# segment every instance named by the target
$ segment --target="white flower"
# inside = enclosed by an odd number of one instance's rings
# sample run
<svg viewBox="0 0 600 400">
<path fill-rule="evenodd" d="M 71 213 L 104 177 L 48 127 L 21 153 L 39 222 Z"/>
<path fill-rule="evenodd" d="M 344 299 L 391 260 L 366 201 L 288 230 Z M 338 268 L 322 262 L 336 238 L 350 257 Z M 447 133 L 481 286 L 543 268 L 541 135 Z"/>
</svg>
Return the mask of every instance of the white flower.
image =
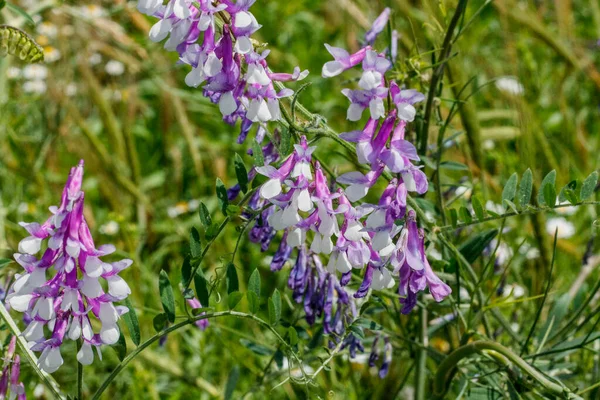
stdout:
<svg viewBox="0 0 600 400">
<path fill-rule="evenodd" d="M 97 53 L 93 53 L 88 59 L 89 64 L 93 66 L 100 64 L 102 62 L 102 58 L 101 54 Z"/>
<path fill-rule="evenodd" d="M 49 46 L 48 46 L 44 48 L 44 60 L 48 63 L 52 63 L 57 61 L 61 58 L 61 54 L 60 51 L 53 47 Z"/>
<path fill-rule="evenodd" d="M 109 60 L 105 66 L 105 70 L 109 75 L 113 76 L 117 76 L 121 75 L 125 72 L 125 68 L 124 64 L 118 61 L 114 60 Z"/>
<path fill-rule="evenodd" d="M 37 26 L 37 30 L 40 35 L 46 36 L 50 38 L 53 38 L 57 36 L 58 31 L 57 26 L 49 22 L 43 22 Z"/>
<path fill-rule="evenodd" d="M 90 5 L 85 5 L 80 7 L 79 9 L 82 14 L 86 17 L 90 19 L 94 19 L 103 17 L 106 15 L 106 11 L 100 6 L 93 4 L 88 4 Z"/>
<path fill-rule="evenodd" d="M 118 223 L 115 221 L 109 221 L 109 222 L 103 225 L 99 228 L 100 233 L 110 236 L 114 235 L 118 233 L 120 228 Z"/>
<path fill-rule="evenodd" d="M 26 66 L 23 70 L 23 77 L 28 80 L 44 80 L 47 78 L 48 72 L 47 68 L 42 65 L 34 64 Z"/>
<path fill-rule="evenodd" d="M 14 67 L 9 67 L 6 74 L 8 79 L 16 79 L 20 78 L 22 74 L 22 70 L 20 68 Z"/>
<path fill-rule="evenodd" d="M 575 233 L 575 229 L 574 225 L 563 217 L 549 218 L 546 223 L 546 230 L 549 235 L 554 235 L 555 231 L 558 229 L 557 237 L 561 239 L 566 239 L 572 237 Z"/>
<path fill-rule="evenodd" d="M 68 97 L 72 97 L 77 94 L 77 87 L 75 83 L 69 83 L 65 88 L 65 93 Z"/>
<path fill-rule="evenodd" d="M 523 94 L 524 90 L 523 86 L 515 77 L 511 76 L 504 76 L 496 80 L 495 85 L 499 90 L 509 94 L 519 96 Z"/>
</svg>

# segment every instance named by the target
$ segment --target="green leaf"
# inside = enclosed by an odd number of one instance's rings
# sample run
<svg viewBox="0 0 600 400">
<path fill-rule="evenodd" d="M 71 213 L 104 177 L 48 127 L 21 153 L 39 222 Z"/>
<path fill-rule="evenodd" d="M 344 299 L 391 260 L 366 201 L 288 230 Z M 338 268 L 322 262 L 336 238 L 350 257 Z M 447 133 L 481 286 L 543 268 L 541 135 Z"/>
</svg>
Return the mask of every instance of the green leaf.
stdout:
<svg viewBox="0 0 600 400">
<path fill-rule="evenodd" d="M 191 281 L 192 277 L 191 275 L 192 271 L 192 266 L 190 261 L 190 257 L 189 255 L 184 258 L 184 259 L 181 270 L 181 283 L 184 288 L 188 286 Z"/>
<path fill-rule="evenodd" d="M 263 166 L 264 164 L 264 157 L 261 145 L 255 140 L 253 140 L 252 147 L 254 162 L 255 166 Z"/>
<path fill-rule="evenodd" d="M 127 354 L 127 347 L 125 338 L 121 328 L 119 338 L 117 342 L 111 346 L 116 353 L 120 361 L 123 361 Z"/>
<path fill-rule="evenodd" d="M 373 321 L 369 320 L 365 318 L 359 318 L 353 323 L 356 325 L 374 331 L 378 331 L 383 329 L 383 326 L 380 325 Z"/>
<path fill-rule="evenodd" d="M 274 326 L 278 323 L 281 317 L 281 308 L 282 306 L 281 301 L 281 297 L 279 291 L 275 289 L 272 296 L 269 300 L 268 307 L 270 324 Z"/>
<path fill-rule="evenodd" d="M 567 188 L 563 188 L 562 193 L 564 190 L 564 196 L 569 202 L 570 203 L 574 205 L 579 203 L 579 197 L 578 199 L 577 194 L 574 190 Z"/>
<path fill-rule="evenodd" d="M 231 215 L 237 215 L 241 213 L 241 207 L 237 205 L 231 204 L 230 203 L 227 207 L 226 211 L 227 215 L 233 216 Z"/>
<path fill-rule="evenodd" d="M 472 263 L 479 257 L 484 250 L 495 237 L 498 233 L 498 229 L 491 229 L 493 230 L 488 230 L 470 238 L 464 243 L 458 249 L 462 255 L 463 255 L 467 262 Z M 458 263 L 459 262 L 453 258 L 447 270 L 455 271 Z"/>
<path fill-rule="evenodd" d="M 531 170 L 528 168 L 523 174 L 519 188 L 517 201 L 521 208 L 523 208 L 530 203 L 533 186 L 533 176 Z"/>
<path fill-rule="evenodd" d="M 159 285 L 160 297 L 163 308 L 166 314 L 168 320 L 172 323 L 175 321 L 175 304 L 173 292 L 169 278 L 167 274 L 164 270 L 161 270 L 159 277 Z"/>
<path fill-rule="evenodd" d="M 557 171 L 553 170 L 547 174 L 542 181 L 538 195 L 537 200 L 539 205 L 541 206 L 546 205 L 544 191 L 545 186 L 549 184 L 550 184 L 554 187 L 556 179 L 556 172 Z M 550 202 L 554 205 L 555 199 Z"/>
<path fill-rule="evenodd" d="M 2 10 L 6 5 L 6 1 L 4 0 L 0 0 L 0 10 Z"/>
<path fill-rule="evenodd" d="M 464 170 L 468 171 L 469 170 L 468 166 L 462 163 L 454 161 L 444 161 L 440 163 L 440 169 L 455 170 Z"/>
<path fill-rule="evenodd" d="M 461 220 L 467 223 L 473 222 L 472 221 L 472 216 L 468 209 L 464 206 L 459 209 L 459 212 Z"/>
<path fill-rule="evenodd" d="M 281 153 L 281 157 L 284 158 L 289 154 L 291 153 L 292 149 L 292 141 L 290 129 L 284 128 L 280 130 L 280 144 L 279 149 Z"/>
<path fill-rule="evenodd" d="M 201 202 L 199 208 L 199 213 L 200 219 L 202 224 L 206 231 L 212 225 L 212 221 L 211 216 L 205 204 Z"/>
<path fill-rule="evenodd" d="M 239 292 L 235 291 L 228 294 L 228 305 L 230 309 L 234 309 L 239 303 L 241 300 L 243 296 L 243 294 Z"/>
<path fill-rule="evenodd" d="M 0 268 L 1 268 L 13 262 L 13 260 L 12 259 L 0 258 Z"/>
<path fill-rule="evenodd" d="M 160 332 L 161 331 L 166 327 L 167 321 L 167 317 L 165 313 L 160 313 L 153 318 L 153 326 L 156 332 Z"/>
<path fill-rule="evenodd" d="M 238 381 L 240 373 L 240 369 L 237 365 L 232 368 L 232 369 L 229 375 L 226 385 L 224 395 L 224 400 L 229 400 L 231 399 Z"/>
<path fill-rule="evenodd" d="M 512 201 L 514 198 L 516 194 L 517 185 L 518 181 L 518 177 L 516 173 L 513 173 L 510 177 L 505 186 L 502 193 L 502 201 L 507 200 Z"/>
<path fill-rule="evenodd" d="M 141 336 L 140 330 L 139 323 L 136 312 L 129 298 L 125 299 L 125 305 L 129 311 L 123 315 L 124 321 L 129 331 L 130 337 L 133 343 L 137 346 L 140 344 Z"/>
<path fill-rule="evenodd" d="M 256 293 L 252 291 L 248 291 L 246 294 L 248 300 L 250 312 L 255 315 L 259 310 L 260 307 L 259 298 L 256 294 Z"/>
<path fill-rule="evenodd" d="M 205 277 L 202 272 L 200 268 L 198 268 L 194 277 L 194 283 L 197 297 L 200 302 L 202 306 L 207 307 L 209 306 L 209 294 L 207 282 Z"/>
<path fill-rule="evenodd" d="M 549 207 L 553 207 L 555 206 L 556 198 L 556 192 L 555 185 L 553 184 L 546 184 L 543 188 L 543 193 L 544 201 L 545 205 Z"/>
<path fill-rule="evenodd" d="M 456 209 L 450 209 L 448 210 L 451 221 L 451 224 L 454 229 L 457 225 L 458 221 L 458 215 Z"/>
<path fill-rule="evenodd" d="M 478 220 L 482 221 L 485 217 L 485 211 L 479 198 L 477 197 L 473 197 L 472 200 L 472 206 L 476 216 Z"/>
<path fill-rule="evenodd" d="M 227 208 L 229 204 L 229 201 L 227 195 L 227 191 L 225 186 L 223 182 L 218 178 L 216 180 L 216 189 L 219 206 L 222 212 L 226 217 L 227 215 Z"/>
<path fill-rule="evenodd" d="M 7 9 L 20 16 L 25 19 L 28 24 L 34 27 L 35 27 L 35 23 L 31 16 L 23 9 L 15 4 L 7 3 L 6 4 Z"/>
<path fill-rule="evenodd" d="M 247 348 L 256 354 L 264 356 L 268 356 L 273 354 L 273 353 L 269 348 L 246 339 L 240 339 L 240 342 L 243 346 Z"/>
<path fill-rule="evenodd" d="M 248 191 L 248 173 L 243 161 L 237 152 L 234 159 L 234 163 L 237 180 L 242 192 L 245 193 Z"/>
<path fill-rule="evenodd" d="M 585 179 L 582 185 L 580 195 L 581 200 L 585 200 L 588 198 L 593 194 L 597 184 L 598 178 L 598 172 L 594 171 Z"/>
<path fill-rule="evenodd" d="M 233 263 L 229 263 L 227 266 L 226 274 L 227 290 L 228 294 L 239 290 L 239 284 L 236 267 Z"/>
<path fill-rule="evenodd" d="M 289 326 L 291 327 L 288 327 L 288 332 L 289 342 L 291 346 L 295 346 L 298 342 L 298 335 L 296 330 L 293 326 Z"/>
<path fill-rule="evenodd" d="M 197 258 L 201 255 L 202 249 L 200 240 L 200 236 L 198 230 L 194 227 L 192 227 L 190 231 L 190 252 L 193 258 Z"/>
<path fill-rule="evenodd" d="M 518 214 L 518 210 L 515 204 L 511 201 L 507 199 L 504 199 L 503 203 L 509 207 L 515 214 Z"/>
<path fill-rule="evenodd" d="M 260 274 L 258 270 L 259 269 L 255 269 L 251 275 L 249 279 L 248 286 L 248 290 L 252 291 L 253 292 L 258 296 L 256 297 L 260 297 L 260 289 L 261 283 Z"/>
</svg>

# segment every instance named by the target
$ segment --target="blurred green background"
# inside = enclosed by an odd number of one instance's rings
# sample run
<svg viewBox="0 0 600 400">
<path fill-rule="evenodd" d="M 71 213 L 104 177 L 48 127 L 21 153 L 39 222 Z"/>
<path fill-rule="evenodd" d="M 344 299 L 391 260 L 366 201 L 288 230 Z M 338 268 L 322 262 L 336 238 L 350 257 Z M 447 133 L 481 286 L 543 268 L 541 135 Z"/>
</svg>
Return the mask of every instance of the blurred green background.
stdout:
<svg viewBox="0 0 600 400">
<path fill-rule="evenodd" d="M 217 108 L 183 82 L 188 67 L 175 65 L 176 58 L 146 38 L 153 22 L 136 11 L 134 1 L 66 2 L 22 0 L 17 3 L 33 16 L 35 27 L 6 8 L 0 15 L 0 22 L 21 27 L 45 47 L 46 63 L 26 66 L 13 57 L 0 58 L 0 257 L 11 257 L 25 232 L 17 222 L 46 220 L 48 206 L 57 204 L 70 167 L 85 158 L 86 215 L 97 243 L 115 243 L 120 254 L 133 259 L 135 265 L 121 275 L 131 284 L 144 339 L 153 335 L 152 319 L 160 310 L 157 277 L 161 268 L 169 272 L 172 282 L 178 282 L 191 226 L 198 225 L 197 202 L 204 201 L 218 221 L 214 183 L 217 176 L 229 186 L 236 183 L 232 160 L 236 152 L 251 166 L 246 144 L 236 144 L 239 127 L 224 125 Z M 577 179 L 581 180 L 598 167 L 600 61 L 600 6 L 597 0 L 541 1 L 498 0 L 488 3 L 471 1 L 467 13 L 468 26 L 453 50 L 440 108 L 443 117 L 464 84 L 471 80 L 467 111 L 452 121 L 445 158 L 469 167 L 440 170 L 448 207 L 459 207 L 477 193 L 493 209 L 510 174 L 531 168 L 536 183 L 556 168 L 559 185 Z M 300 101 L 310 110 L 323 116 L 339 133 L 358 127 L 345 120 L 347 101 L 340 90 L 356 83 L 357 73 L 326 80 L 320 77 L 321 66 L 330 59 L 323 43 L 356 51 L 367 28 L 386 5 L 392 8 L 392 25 L 401 35 L 399 56 L 392 75 L 411 87 L 426 91 L 431 74 L 431 49 L 439 50 L 455 2 L 451 1 L 258 0 L 251 10 L 263 26 L 254 37 L 270 46 L 269 65 L 276 71 L 289 72 L 297 65 L 312 72 Z M 272 389 L 288 375 L 286 367 L 271 366 L 262 377 L 277 344 L 268 333 L 245 321 L 216 319 L 204 333 L 192 326 L 169 336 L 163 347 L 153 346 L 125 370 L 107 392 L 106 398 L 141 399 L 221 399 L 232 368 L 241 370 L 233 398 L 306 398 L 302 388 L 288 383 Z M 587 295 L 598 275 L 596 258 L 583 265 L 584 253 L 595 253 L 594 208 L 585 207 L 507 219 L 495 263 L 500 273 L 512 257 L 501 293 L 494 293 L 494 277 L 483 288 L 516 331 L 525 336 L 546 284 L 554 227 L 559 227 L 555 274 L 543 320 L 560 297 L 572 311 Z M 394 341 L 394 358 L 388 377 L 381 381 L 362 357 L 349 363 L 342 354 L 321 377 L 309 398 L 350 399 L 379 398 L 411 398 L 417 318 L 389 312 L 375 316 Z M 286 288 L 288 267 L 278 273 L 269 272 L 269 258 L 277 246 L 262 254 L 257 246 L 244 239 L 235 259 L 241 283 L 258 267 L 266 290 L 280 289 L 284 295 L 284 317 L 293 322 L 300 316 Z M 598 346 L 594 345 L 564 361 L 557 373 L 572 386 L 588 386 L 599 380 Z M 229 262 L 238 234 L 232 225 L 216 242 L 202 268 L 210 273 Z M 85 393 L 92 394 L 118 361 L 115 351 L 104 349 L 104 361 L 85 368 Z M 332 142 L 321 140 L 317 154 L 335 171 L 347 171 L 353 166 Z M 63 388 L 75 388 L 75 348 L 65 354 L 65 365 L 54 375 Z M 430 336 L 430 346 L 443 354 L 458 345 L 451 328 L 444 327 Z M 22 368 L 30 398 L 47 398 L 26 363 Z M 453 395 L 475 398 L 479 385 L 463 379 Z M 299 321 L 301 340 L 306 344 L 317 336 L 314 329 Z M 304 357 L 309 366 L 318 365 L 323 341 Z M 15 263 L 1 270 L 7 280 L 19 270 Z M 512 338 L 502 332 L 495 339 L 509 346 Z M 446 314 L 449 309 L 433 308 L 431 318 Z M 474 230 L 457 231 L 458 244 Z M 382 51 L 388 42 L 384 34 L 375 45 Z M 428 371 L 435 372 L 436 360 L 429 359 Z M 439 257 L 441 249 L 430 249 L 430 257 Z M 399 309 L 388 298 L 390 310 Z"/>
</svg>

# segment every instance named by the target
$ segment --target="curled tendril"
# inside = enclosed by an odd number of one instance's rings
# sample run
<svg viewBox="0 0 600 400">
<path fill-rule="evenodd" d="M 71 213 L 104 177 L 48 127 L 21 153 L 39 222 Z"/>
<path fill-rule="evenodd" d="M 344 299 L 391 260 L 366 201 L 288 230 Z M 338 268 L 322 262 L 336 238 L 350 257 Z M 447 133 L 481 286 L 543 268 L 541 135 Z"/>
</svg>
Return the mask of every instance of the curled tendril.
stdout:
<svg viewBox="0 0 600 400">
<path fill-rule="evenodd" d="M 44 55 L 42 47 L 33 40 L 29 35 L 17 28 L 5 25 L 0 25 L 0 56 L 4 57 L 8 54 L 18 56 L 23 61 L 30 63 L 35 63 L 43 61 Z"/>
</svg>

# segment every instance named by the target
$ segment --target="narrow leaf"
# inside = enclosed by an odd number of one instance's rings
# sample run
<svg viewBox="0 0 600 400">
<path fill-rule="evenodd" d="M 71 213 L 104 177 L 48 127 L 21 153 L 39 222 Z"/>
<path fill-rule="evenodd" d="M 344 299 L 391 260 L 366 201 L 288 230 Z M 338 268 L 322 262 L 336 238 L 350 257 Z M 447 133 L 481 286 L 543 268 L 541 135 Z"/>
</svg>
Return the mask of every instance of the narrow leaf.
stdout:
<svg viewBox="0 0 600 400">
<path fill-rule="evenodd" d="M 189 255 L 184 258 L 184 259 L 181 270 L 181 283 L 184 288 L 188 286 L 191 281 L 192 277 L 191 275 L 192 271 L 192 266 L 190 261 L 190 257 Z"/>
<path fill-rule="evenodd" d="M 282 304 L 280 292 L 276 289 L 275 289 L 273 293 L 272 297 L 274 308 L 276 323 L 280 320 L 282 311 Z"/>
<path fill-rule="evenodd" d="M 207 285 L 207 281 L 200 268 L 199 267 L 194 277 L 194 283 L 197 297 L 203 307 L 209 307 L 209 293 Z"/>
<path fill-rule="evenodd" d="M 233 263 L 229 263 L 227 267 L 226 273 L 227 289 L 228 294 L 239 290 L 239 284 L 236 267 Z"/>
<path fill-rule="evenodd" d="M 298 335 L 296 329 L 292 326 L 291 325 L 288 329 L 288 332 L 289 342 L 291 346 L 295 346 L 298 342 Z"/>
<path fill-rule="evenodd" d="M 280 143 L 279 150 L 280 148 L 282 158 L 283 158 L 292 152 L 292 141 L 290 129 L 284 128 L 280 130 Z"/>
<path fill-rule="evenodd" d="M 518 210 L 515 204 L 511 201 L 507 199 L 503 200 L 504 204 L 516 214 L 518 214 Z"/>
<path fill-rule="evenodd" d="M 196 258 L 200 256 L 202 251 L 199 232 L 198 231 L 195 227 L 192 227 L 190 231 L 190 251 L 192 258 Z"/>
<path fill-rule="evenodd" d="M 160 313 L 153 318 L 153 325 L 154 329 L 158 332 L 162 331 L 165 327 L 167 323 L 167 317 L 165 313 Z"/>
<path fill-rule="evenodd" d="M 546 206 L 550 207 L 554 207 L 556 202 L 556 192 L 555 185 L 553 184 L 546 184 L 543 188 L 543 192 L 544 202 Z"/>
<path fill-rule="evenodd" d="M 549 184 L 553 186 L 555 185 L 556 177 L 556 172 L 557 171 L 553 170 L 547 174 L 542 181 L 540 188 L 537 199 L 539 205 L 541 206 L 546 205 L 544 191 L 544 187 Z M 554 203 L 555 199 L 552 203 L 553 205 Z"/>
<path fill-rule="evenodd" d="M 117 342 L 111 346 L 116 353 L 120 361 L 123 361 L 127 354 L 127 347 L 125 338 L 121 328 L 119 338 Z"/>
<path fill-rule="evenodd" d="M 585 179 L 581 188 L 580 196 L 581 200 L 585 200 L 590 197 L 593 193 L 596 187 L 598 179 L 598 172 L 594 171 Z"/>
<path fill-rule="evenodd" d="M 236 175 L 240 188 L 243 193 L 246 193 L 248 189 L 248 173 L 243 161 L 237 152 L 234 159 L 234 163 Z"/>
<path fill-rule="evenodd" d="M 129 331 L 132 342 L 137 346 L 140 344 L 141 336 L 140 330 L 139 323 L 136 312 L 130 299 L 128 297 L 125 301 L 125 305 L 129 311 L 123 315 L 124 321 Z"/>
<path fill-rule="evenodd" d="M 260 306 L 259 302 L 259 298 L 256 294 L 256 293 L 252 291 L 248 291 L 246 294 L 248 300 L 250 312 L 255 315 L 259 310 Z"/>
<path fill-rule="evenodd" d="M 440 169 L 455 170 L 463 170 L 467 171 L 469 170 L 468 166 L 462 163 L 454 161 L 444 161 L 440 163 Z"/>
<path fill-rule="evenodd" d="M 243 294 L 239 292 L 235 291 L 228 294 L 228 305 L 230 309 L 234 309 L 239 303 L 241 300 L 243 296 Z"/>
<path fill-rule="evenodd" d="M 468 209 L 464 206 L 460 208 L 459 212 L 461 220 L 462 220 L 467 223 L 473 222 L 472 221 L 472 216 Z"/>
<path fill-rule="evenodd" d="M 472 200 L 472 206 L 476 216 L 478 220 L 482 221 L 485 217 L 485 211 L 479 198 L 477 197 L 473 197 Z"/>
<path fill-rule="evenodd" d="M 4 258 L 0 258 L 0 268 L 1 268 L 13 262 L 13 260 L 11 259 Z"/>
<path fill-rule="evenodd" d="M 456 209 L 449 209 L 449 215 L 451 220 L 451 224 L 454 229 L 457 225 L 458 221 L 458 215 Z"/>
<path fill-rule="evenodd" d="M 528 168 L 523 174 L 519 188 L 518 195 L 518 202 L 519 206 L 523 209 L 527 205 L 528 205 L 531 199 L 532 190 L 533 186 L 533 176 L 531 170 Z"/>
<path fill-rule="evenodd" d="M 513 173 L 510 177 L 505 186 L 502 193 L 502 201 L 507 200 L 512 201 L 515 197 L 518 180 L 518 177 L 516 173 Z"/>
<path fill-rule="evenodd" d="M 201 222 L 206 231 L 212 224 L 212 220 L 209 212 L 205 204 L 201 202 L 200 205 L 199 210 L 199 214 Z"/>
<path fill-rule="evenodd" d="M 260 289 L 261 283 L 260 274 L 258 270 L 259 269 L 255 269 L 251 275 L 249 279 L 248 286 L 248 290 L 252 291 L 253 292 L 258 296 L 256 297 L 260 297 Z"/>
<path fill-rule="evenodd" d="M 167 274 L 164 270 L 161 270 L 159 277 L 159 285 L 160 297 L 163 308 L 166 314 L 168 320 L 172 323 L 175 321 L 175 304 L 173 292 L 169 278 Z"/>
<path fill-rule="evenodd" d="M 263 166 L 264 164 L 264 157 L 261 145 L 255 140 L 253 140 L 252 147 L 253 156 L 254 160 L 254 164 L 257 166 Z"/>
<path fill-rule="evenodd" d="M 237 365 L 232 368 L 232 369 L 229 375 L 226 385 L 224 394 L 224 398 L 225 400 L 229 400 L 231 399 L 238 381 L 240 373 L 240 369 Z"/>
<path fill-rule="evenodd" d="M 216 180 L 216 189 L 219 206 L 222 212 L 226 217 L 227 215 L 227 208 L 229 204 L 228 196 L 227 195 L 227 191 L 223 182 L 218 178 Z"/>
</svg>

